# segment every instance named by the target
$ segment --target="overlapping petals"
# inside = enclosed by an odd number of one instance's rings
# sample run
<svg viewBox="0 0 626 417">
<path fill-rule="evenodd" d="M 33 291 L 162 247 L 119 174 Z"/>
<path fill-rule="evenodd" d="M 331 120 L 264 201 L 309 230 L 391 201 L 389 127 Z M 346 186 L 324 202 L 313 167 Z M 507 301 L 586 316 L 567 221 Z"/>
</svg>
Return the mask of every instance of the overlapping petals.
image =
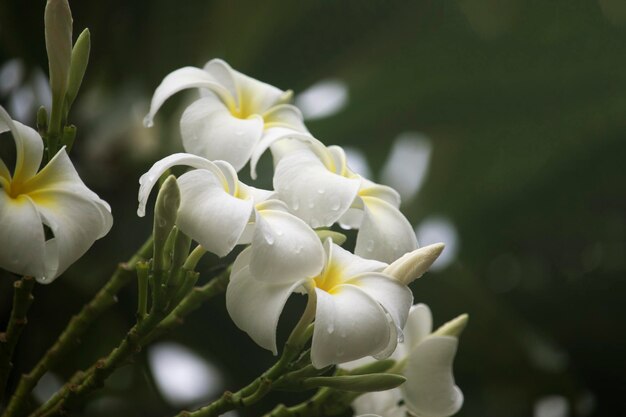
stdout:
<svg viewBox="0 0 626 417">
<path fill-rule="evenodd" d="M 41 171 L 37 172 L 43 156 L 43 141 L 37 132 L 11 119 L 4 109 L 0 107 L 0 132 L 10 130 L 16 145 L 16 165 L 12 176 L 4 163 L 0 163 L 0 223 L 3 227 L 0 231 L 0 266 L 15 273 L 34 276 L 42 283 L 50 283 L 87 251 L 94 241 L 106 235 L 112 226 L 112 218 L 109 205 L 90 190 L 81 180 L 64 149 L 60 150 Z M 52 231 L 52 238 L 46 240 L 44 225 Z"/>
<path fill-rule="evenodd" d="M 404 413 L 409 412 L 413 415 L 428 417 L 448 417 L 459 411 L 463 403 L 463 394 L 454 381 L 452 366 L 458 343 L 458 333 L 466 323 L 466 316 L 461 316 L 443 326 L 432 334 L 432 316 L 429 308 L 423 304 L 412 306 L 405 328 L 405 343 L 399 345 L 393 357 L 403 363 L 403 374 L 408 380 L 399 388 L 381 393 L 368 393 L 356 400 L 352 406 L 360 413 L 371 413 L 385 417 L 405 414 L 397 414 L 399 409 Z M 447 327 L 456 328 L 456 331 L 450 331 Z M 403 400 L 403 405 L 399 405 L 399 400 Z"/>
<path fill-rule="evenodd" d="M 272 86 L 254 79 L 234 70 L 222 60 L 215 59 L 208 62 L 203 69 L 187 67 L 176 70 L 165 77 L 154 93 L 149 112 L 144 121 L 146 126 L 151 126 L 154 116 L 163 103 L 170 97 L 180 91 L 191 88 L 199 88 L 202 96 L 187 108 L 181 119 L 181 134 L 185 151 L 214 160 L 226 160 L 238 171 L 246 164 L 257 144 L 266 136 L 278 128 L 282 138 L 301 132 L 307 133 L 299 110 L 286 102 L 290 100 L 292 93 L 283 91 Z"/>
<path fill-rule="evenodd" d="M 284 203 L 271 199 L 272 192 L 255 188 L 240 182 L 233 167 L 225 161 L 212 162 L 195 155 L 181 153 L 169 156 L 155 163 L 151 169 L 140 178 L 138 215 L 143 216 L 149 194 L 161 175 L 169 169 L 177 165 L 184 165 L 196 168 L 180 176 L 177 181 L 180 189 L 181 199 L 177 217 L 177 224 L 181 231 L 196 241 L 207 250 L 221 257 L 226 256 L 238 243 L 251 243 L 252 248 L 250 268 L 257 276 L 284 282 L 301 271 L 314 271 L 320 268 L 323 262 L 323 250 L 318 237 L 303 221 L 289 213 Z"/>
<path fill-rule="evenodd" d="M 287 280 L 260 278 L 251 272 L 252 252 L 244 251 L 237 259 L 227 291 L 227 308 L 235 324 L 250 335 L 258 344 L 276 353 L 276 325 L 283 307 L 289 295 L 303 285 L 314 289 L 317 301 L 311 356 L 313 365 L 318 368 L 349 361 L 388 350 L 390 344 L 396 347 L 398 330 L 404 326 L 412 298 L 410 290 L 400 282 L 379 272 L 387 266 L 383 263 L 365 259 L 352 254 L 333 243 L 329 238 L 325 243 L 325 254 L 323 262 L 314 273 L 294 276 Z M 268 320 L 260 320 L 262 315 Z"/>
<path fill-rule="evenodd" d="M 344 152 L 339 146 L 321 147 L 311 140 L 312 147 L 285 153 L 277 163 L 274 178 L 274 185 L 278 198 L 286 202 L 293 213 L 304 220 L 313 227 L 329 226 L 337 222 L 347 228 L 359 228 L 355 250 L 356 255 L 391 263 L 404 254 L 417 248 L 417 242 L 413 229 L 408 221 L 399 210 L 400 198 L 397 192 L 388 187 L 373 183 L 353 173 L 347 166 Z"/>
</svg>

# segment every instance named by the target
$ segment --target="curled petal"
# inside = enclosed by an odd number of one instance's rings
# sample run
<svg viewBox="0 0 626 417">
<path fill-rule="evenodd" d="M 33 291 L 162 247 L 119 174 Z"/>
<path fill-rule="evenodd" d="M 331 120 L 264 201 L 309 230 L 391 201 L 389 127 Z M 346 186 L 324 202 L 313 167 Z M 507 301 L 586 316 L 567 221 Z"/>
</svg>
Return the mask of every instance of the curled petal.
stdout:
<svg viewBox="0 0 626 417">
<path fill-rule="evenodd" d="M 312 343 L 311 358 L 313 366 L 319 369 L 332 364 L 342 363 L 377 354 L 387 347 L 390 335 L 390 327 L 385 312 L 377 302 L 359 288 L 352 285 L 343 285 L 338 287 L 330 294 L 317 288 L 317 304 L 315 325 Z"/>
<path fill-rule="evenodd" d="M 404 328 L 413 300 L 413 295 L 409 288 L 396 280 L 383 274 L 370 272 L 355 276 L 347 282 L 358 287 L 381 305 L 391 317 L 399 332 Z"/>
<path fill-rule="evenodd" d="M 139 217 L 145 216 L 145 209 L 150 192 L 162 174 L 168 169 L 174 166 L 181 165 L 185 165 L 200 169 L 204 169 L 213 173 L 222 185 L 223 189 L 233 195 L 236 190 L 231 190 L 230 184 L 236 184 L 238 179 L 227 179 L 222 169 L 214 163 L 196 155 L 181 153 L 177 153 L 169 156 L 158 161 L 151 167 L 149 171 L 142 175 L 139 180 L 140 186 L 138 197 L 139 204 L 137 212 Z"/>
<path fill-rule="evenodd" d="M 308 132 L 303 122 L 303 117 L 301 111 L 295 106 L 287 104 L 283 104 L 272 107 L 263 115 L 266 130 L 275 127 L 280 127 L 287 128 L 302 132 Z"/>
<path fill-rule="evenodd" d="M 366 259 L 353 254 L 347 250 L 327 239 L 324 244 L 324 246 L 327 256 L 327 267 L 331 267 L 347 279 L 366 273 L 382 271 L 388 264 L 374 260 Z"/>
<path fill-rule="evenodd" d="M 242 199 L 250 199 L 256 204 L 262 203 L 272 198 L 274 194 L 274 191 L 266 190 L 253 187 L 240 182 L 239 184 L 237 196 Z"/>
<path fill-rule="evenodd" d="M 108 209 L 108 205 L 101 200 L 93 200 L 91 191 L 82 194 L 58 190 L 43 190 L 31 192 L 29 195 L 41 216 L 44 223 L 50 227 L 54 238 L 46 242 L 46 270 L 43 277 L 37 277 L 40 283 L 50 283 L 86 252 L 97 239 L 108 233 L 112 224 L 112 217 Z"/>
<path fill-rule="evenodd" d="M 150 110 L 144 121 L 144 125 L 151 128 L 154 116 L 163 103 L 170 97 L 180 91 L 191 88 L 204 88 L 209 90 L 216 94 L 230 108 L 236 108 L 235 100 L 227 89 L 222 85 L 211 75 L 202 69 L 191 67 L 185 67 L 174 71 L 166 76 L 156 90 L 152 98 Z"/>
<path fill-rule="evenodd" d="M 198 169 L 183 174 L 178 180 L 181 196 L 181 202 L 178 213 L 177 223 L 181 231 L 199 243 L 207 250 L 221 257 L 226 256 L 234 247 L 237 243 L 252 214 L 253 206 L 252 200 L 242 200 L 234 197 L 225 191 L 219 179 L 213 172 L 202 169 Z"/>
<path fill-rule="evenodd" d="M 340 218 L 348 209 L 356 197 L 360 183 L 360 179 L 349 179 L 336 174 L 328 170 L 315 154 L 310 151 L 304 150 L 294 153 L 281 159 L 276 168 L 274 179 L 274 187 L 279 198 L 287 203 L 291 211 L 313 227 L 330 226 Z"/>
<path fill-rule="evenodd" d="M 448 417 L 458 412 L 463 403 L 463 395 L 460 389 L 455 384 L 452 370 L 452 366 L 458 343 L 458 339 L 448 336 L 429 336 L 415 347 L 410 353 L 404 374 L 408 380 L 401 387 L 407 407 L 413 414 L 434 417 Z"/>
<path fill-rule="evenodd" d="M 312 147 L 318 150 L 320 149 L 324 149 L 322 144 L 308 133 L 300 132 L 290 128 L 280 127 L 271 127 L 264 132 L 263 136 L 253 151 L 250 161 L 251 177 L 256 180 L 257 176 L 256 167 L 260 158 L 266 150 L 275 143 L 284 139 L 298 140 L 305 144 L 312 144 Z M 332 161 L 327 156 L 325 160 L 328 164 L 332 164 Z"/>
<path fill-rule="evenodd" d="M 415 347 L 431 333 L 432 329 L 432 314 L 429 308 L 426 304 L 420 303 L 411 307 L 405 328 L 405 344 L 409 350 Z"/>
<path fill-rule="evenodd" d="M 413 228 L 399 210 L 385 201 L 374 197 L 361 197 L 364 204 L 364 217 L 357 238 L 355 254 L 365 257 L 389 263 L 394 261 L 404 254 L 417 248 L 417 240 Z"/>
<path fill-rule="evenodd" d="M 275 210 L 257 210 L 256 225 L 251 245 L 252 251 L 250 263 L 250 272 L 255 278 L 268 282 L 293 282 L 303 277 L 308 278 L 318 275 L 322 270 L 324 263 L 324 252 L 321 242 L 313 230 L 301 220 L 286 212 Z"/>
<path fill-rule="evenodd" d="M 399 193 L 394 189 L 388 186 L 377 184 L 373 182 L 366 179 L 363 179 L 362 185 L 358 195 L 368 197 L 374 197 L 385 201 L 396 208 L 399 208 L 401 203 L 401 198 Z"/>
<path fill-rule="evenodd" d="M 270 283 L 257 280 L 251 275 L 248 267 L 244 266 L 233 270 L 226 293 L 226 307 L 234 323 L 242 330 L 249 334 L 252 339 L 262 347 L 271 351 L 276 355 L 277 351 L 276 340 L 276 331 L 280 315 L 287 300 L 295 288 L 303 284 L 305 279 L 288 283 Z"/>
<path fill-rule="evenodd" d="M 4 190 L 0 189 L 0 223 L 2 227 L 0 231 L 0 267 L 17 274 L 33 276 L 38 278 L 43 277 L 45 272 L 44 257 L 44 247 L 45 237 L 42 222 L 35 206 L 27 196 L 20 196 L 13 200 Z"/>
<path fill-rule="evenodd" d="M 183 113 L 180 124 L 183 146 L 187 152 L 201 156 L 211 160 L 224 160 L 230 163 L 238 172 L 249 160 L 255 146 L 262 136 L 263 130 L 263 119 L 258 115 L 247 118 L 239 118 L 233 115 L 227 107 L 215 96 L 208 96 L 200 99 L 191 104 Z"/>
<path fill-rule="evenodd" d="M 402 400 L 401 391 L 397 388 L 391 390 L 367 393 L 358 397 L 353 401 L 352 406 L 354 410 L 355 416 L 362 417 L 370 416 L 393 417 L 406 417 L 406 408 L 397 404 Z"/>
<path fill-rule="evenodd" d="M 12 182 L 21 183 L 27 180 L 36 174 L 40 166 L 43 154 L 43 142 L 39 134 L 31 128 L 11 119 L 11 118 L 4 108 L 0 106 L 0 133 L 6 131 L 10 130 L 14 139 L 16 147 L 16 163 Z"/>
</svg>

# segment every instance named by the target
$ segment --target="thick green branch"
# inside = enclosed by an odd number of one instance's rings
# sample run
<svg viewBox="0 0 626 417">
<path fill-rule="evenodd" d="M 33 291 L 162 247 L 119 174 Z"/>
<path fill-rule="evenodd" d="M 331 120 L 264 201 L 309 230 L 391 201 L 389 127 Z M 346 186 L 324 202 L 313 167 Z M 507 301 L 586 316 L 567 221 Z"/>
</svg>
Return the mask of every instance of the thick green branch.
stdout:
<svg viewBox="0 0 626 417">
<path fill-rule="evenodd" d="M 94 321 L 116 302 L 116 295 L 122 288 L 135 278 L 135 264 L 139 261 L 150 256 L 152 248 L 152 238 L 149 238 L 135 255 L 130 258 L 128 262 L 119 264 L 115 272 L 104 286 L 82 310 L 70 320 L 69 324 L 54 344 L 44 355 L 30 372 L 22 376 L 16 390 L 11 399 L 3 417 L 13 417 L 21 415 L 31 392 L 39 380 L 47 371 L 53 367 L 73 348 L 80 343 L 81 337 Z"/>
<path fill-rule="evenodd" d="M 2 399 L 6 386 L 9 374 L 12 368 L 12 358 L 16 346 L 23 329 L 27 323 L 27 313 L 33 300 L 32 291 L 35 282 L 33 278 L 25 276 L 21 280 L 14 282 L 14 293 L 12 309 L 6 333 L 0 333 L 0 400 Z"/>
</svg>

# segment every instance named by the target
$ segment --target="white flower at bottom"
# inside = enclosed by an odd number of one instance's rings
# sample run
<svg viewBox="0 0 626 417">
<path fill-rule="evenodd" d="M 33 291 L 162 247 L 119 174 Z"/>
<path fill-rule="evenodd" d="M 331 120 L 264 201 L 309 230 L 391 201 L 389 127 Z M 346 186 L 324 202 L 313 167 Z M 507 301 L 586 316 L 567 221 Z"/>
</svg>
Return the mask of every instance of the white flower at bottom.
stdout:
<svg viewBox="0 0 626 417">
<path fill-rule="evenodd" d="M 94 193 L 83 183 L 63 148 L 39 171 L 44 149 L 42 139 L 36 131 L 11 119 L 4 109 L 0 106 L 0 133 L 10 131 L 16 144 L 16 162 L 13 175 L 1 159 L 0 162 L 0 267 L 15 273 L 33 276 L 41 283 L 50 283 L 86 252 L 96 240 L 107 234 L 113 224 L 109 205 Z M 46 240 L 44 225 L 50 228 L 53 237 Z"/>
<path fill-rule="evenodd" d="M 448 417 L 458 412 L 463 404 L 463 394 L 454 381 L 452 366 L 458 343 L 458 335 L 467 322 L 467 316 L 463 315 L 445 324 L 432 334 L 432 316 L 429 308 L 424 304 L 417 304 L 411 308 L 404 332 L 405 340 L 403 344 L 399 344 L 392 357 L 404 365 L 402 373 L 407 379 L 402 386 L 393 390 L 366 394 L 356 399 L 352 404 L 357 414 L 373 413 L 385 417 L 394 417 L 408 413 L 420 417 Z M 349 369 L 367 362 L 362 360 L 344 366 Z"/>
<path fill-rule="evenodd" d="M 380 272 L 388 265 L 381 262 L 364 259 L 349 252 L 334 244 L 329 238 L 325 243 L 325 262 L 316 275 L 301 275 L 285 281 L 278 281 L 272 276 L 258 276 L 250 271 L 251 249 L 244 250 L 235 261 L 226 295 L 227 308 L 235 324 L 250 335 L 255 342 L 276 354 L 276 329 L 280 315 L 289 296 L 303 285 L 312 286 L 317 296 L 317 303 L 311 353 L 312 364 L 317 368 L 350 361 L 370 355 L 387 356 L 396 348 L 399 330 L 403 327 L 413 298 L 410 290 L 402 283 Z"/>
</svg>

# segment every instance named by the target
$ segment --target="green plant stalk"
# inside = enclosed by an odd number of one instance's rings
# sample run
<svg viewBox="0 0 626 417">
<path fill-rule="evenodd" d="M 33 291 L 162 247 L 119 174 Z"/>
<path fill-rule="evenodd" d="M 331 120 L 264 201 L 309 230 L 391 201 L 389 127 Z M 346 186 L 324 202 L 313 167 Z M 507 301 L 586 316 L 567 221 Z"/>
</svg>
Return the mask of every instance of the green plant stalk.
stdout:
<svg viewBox="0 0 626 417">
<path fill-rule="evenodd" d="M 88 304 L 86 304 L 80 312 L 71 319 L 68 325 L 51 348 L 45 354 L 28 374 L 23 374 L 17 387 L 2 417 L 15 417 L 21 414 L 29 395 L 39 380 L 47 371 L 53 367 L 74 347 L 80 343 L 80 338 L 96 319 L 116 303 L 116 294 L 135 277 L 135 263 L 150 256 L 152 248 L 152 238 L 150 237 L 137 252 L 125 263 L 119 264 L 113 275 Z"/>
<path fill-rule="evenodd" d="M 33 277 L 24 276 L 21 280 L 14 282 L 14 293 L 12 309 L 6 333 L 0 333 L 0 400 L 2 400 L 8 379 L 9 374 L 13 366 L 12 359 L 14 351 L 23 329 L 27 323 L 27 314 L 31 304 L 34 299 L 32 291 L 35 281 Z"/>
<path fill-rule="evenodd" d="M 168 314 L 165 310 L 156 309 L 135 325 L 127 334 L 121 343 L 106 357 L 101 359 L 84 372 L 79 372 L 52 397 L 48 402 L 32 413 L 30 417 L 48 417 L 58 415 L 63 415 L 70 409 L 79 403 L 85 396 L 102 387 L 105 381 L 116 369 L 125 364 L 146 345 L 160 335 L 182 323 L 185 316 L 199 307 L 203 302 L 225 290 L 229 275 L 226 271 L 205 285 L 196 288 L 188 294 L 175 309 Z M 187 271 L 194 274 L 198 273 L 191 271 Z"/>
<path fill-rule="evenodd" d="M 289 366 L 299 355 L 312 334 L 310 323 L 314 320 L 317 299 L 315 291 L 309 283 L 306 287 L 309 297 L 305 310 L 292 332 L 285 345 L 283 353 L 277 362 L 259 377 L 243 388 L 234 393 L 227 391 L 218 399 L 210 404 L 193 412 L 185 411 L 180 412 L 176 417 L 215 417 L 234 409 L 247 407 L 257 402 L 273 389 L 271 385 L 289 370 Z"/>
</svg>

